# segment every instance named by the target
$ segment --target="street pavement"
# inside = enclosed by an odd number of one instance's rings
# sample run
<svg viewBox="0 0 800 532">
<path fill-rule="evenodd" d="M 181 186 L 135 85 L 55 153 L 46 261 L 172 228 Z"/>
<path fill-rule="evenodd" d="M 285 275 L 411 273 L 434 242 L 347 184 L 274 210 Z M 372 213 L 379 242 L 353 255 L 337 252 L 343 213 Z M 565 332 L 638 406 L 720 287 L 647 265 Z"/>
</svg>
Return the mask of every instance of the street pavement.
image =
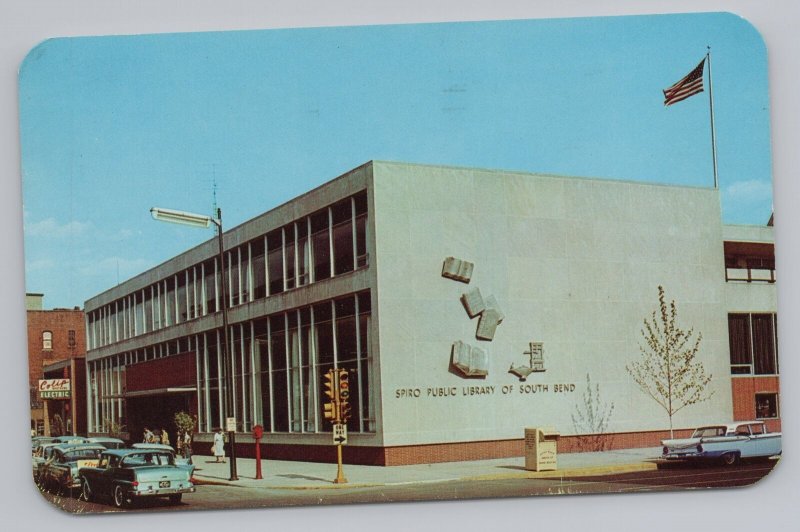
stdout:
<svg viewBox="0 0 800 532">
<path fill-rule="evenodd" d="M 349 487 L 413 484 L 459 480 L 479 480 L 525 478 L 557 478 L 569 476 L 586 476 L 654 470 L 661 453 L 661 447 L 653 447 L 599 452 L 558 454 L 558 470 L 537 472 L 525 470 L 525 457 L 517 457 L 489 460 L 396 466 L 371 466 L 344 464 L 343 473 L 348 483 L 338 484 L 334 483 L 337 473 L 337 464 L 261 459 L 262 479 L 256 479 L 256 460 L 251 458 L 237 458 L 237 480 L 230 481 L 230 462 L 216 463 L 213 457 L 198 455 L 192 457 L 196 467 L 194 475 L 198 485 L 209 484 L 278 489 L 333 489 Z"/>
</svg>

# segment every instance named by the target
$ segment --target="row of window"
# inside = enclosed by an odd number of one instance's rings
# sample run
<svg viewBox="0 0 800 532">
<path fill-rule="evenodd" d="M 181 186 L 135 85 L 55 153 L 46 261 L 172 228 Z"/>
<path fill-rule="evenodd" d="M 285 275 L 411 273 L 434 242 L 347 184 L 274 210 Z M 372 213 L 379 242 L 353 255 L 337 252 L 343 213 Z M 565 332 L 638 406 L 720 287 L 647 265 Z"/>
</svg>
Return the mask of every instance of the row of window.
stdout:
<svg viewBox="0 0 800 532">
<path fill-rule="evenodd" d="M 323 378 L 329 369 L 336 367 L 349 371 L 351 391 L 349 400 L 352 414 L 347 426 L 350 432 L 375 432 L 373 370 L 370 350 L 371 326 L 371 309 L 369 291 L 230 326 L 229 366 L 233 368 L 232 390 L 233 404 L 224 409 L 228 397 L 221 355 L 222 331 L 213 331 L 91 362 L 89 366 L 91 389 L 89 432 L 105 432 L 111 423 L 126 424 L 125 371 L 127 366 L 186 352 L 195 352 L 197 356 L 197 397 L 199 430 L 210 431 L 224 424 L 224 416 L 237 418 L 240 430 L 249 431 L 256 424 L 262 425 L 267 432 L 290 433 L 312 433 L 330 431 L 331 427 L 323 416 Z"/>
<path fill-rule="evenodd" d="M 42 332 L 41 340 L 42 342 L 42 350 L 53 350 L 53 335 L 52 331 L 46 331 L 48 330 Z M 76 330 L 68 330 L 67 347 L 71 349 L 76 347 Z"/>
<path fill-rule="evenodd" d="M 227 305 L 232 307 L 356 270 L 368 265 L 367 242 L 367 192 L 362 192 L 227 251 L 225 257 Z M 216 256 L 111 303 L 87 313 L 87 342 L 92 349 L 203 316 L 221 310 L 220 266 Z"/>
<path fill-rule="evenodd" d="M 731 374 L 774 375 L 779 374 L 777 343 L 777 315 L 773 313 L 732 313 L 728 315 Z"/>
</svg>

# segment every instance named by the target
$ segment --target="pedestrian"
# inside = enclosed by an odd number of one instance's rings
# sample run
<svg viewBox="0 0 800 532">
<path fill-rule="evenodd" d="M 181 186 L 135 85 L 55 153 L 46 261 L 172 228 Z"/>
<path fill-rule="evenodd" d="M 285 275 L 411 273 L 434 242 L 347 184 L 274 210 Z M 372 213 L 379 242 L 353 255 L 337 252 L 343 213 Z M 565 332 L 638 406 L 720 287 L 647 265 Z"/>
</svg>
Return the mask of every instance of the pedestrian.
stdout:
<svg viewBox="0 0 800 532">
<path fill-rule="evenodd" d="M 178 430 L 176 434 L 176 444 L 177 454 L 182 456 L 183 454 L 183 438 L 182 431 Z"/>
<path fill-rule="evenodd" d="M 217 462 L 225 463 L 224 434 L 222 428 L 218 428 L 216 433 L 214 435 L 214 442 L 212 448 L 213 453 Z"/>
<path fill-rule="evenodd" d="M 166 429 L 162 427 L 161 432 L 161 436 L 160 438 L 161 444 L 166 445 L 170 445 L 170 442 L 168 433 Z"/>
<path fill-rule="evenodd" d="M 191 446 L 192 440 L 191 430 L 185 430 L 183 437 L 183 448 L 184 456 L 191 464 L 191 457 L 192 450 Z"/>
<path fill-rule="evenodd" d="M 154 435 L 152 431 L 147 427 L 144 428 L 143 439 L 143 443 L 152 443 L 154 440 Z"/>
</svg>

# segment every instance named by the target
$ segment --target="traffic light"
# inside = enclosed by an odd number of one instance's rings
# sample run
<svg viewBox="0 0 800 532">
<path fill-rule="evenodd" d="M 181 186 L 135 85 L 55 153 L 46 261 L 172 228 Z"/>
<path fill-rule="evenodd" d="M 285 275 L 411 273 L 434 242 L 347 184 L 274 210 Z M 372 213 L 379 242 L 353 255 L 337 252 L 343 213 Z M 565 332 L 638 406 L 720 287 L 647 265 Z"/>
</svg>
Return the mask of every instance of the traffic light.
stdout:
<svg viewBox="0 0 800 532">
<path fill-rule="evenodd" d="M 347 370 L 341 369 L 337 371 L 339 371 L 339 386 L 338 390 L 340 399 L 344 401 L 347 401 L 349 397 L 349 376 Z"/>
<path fill-rule="evenodd" d="M 324 404 L 324 415 L 325 419 L 329 420 L 333 423 L 339 423 L 339 404 L 338 381 L 334 378 L 335 374 L 334 370 L 330 370 L 325 374 L 324 383 L 324 388 L 323 392 L 329 401 Z"/>
<path fill-rule="evenodd" d="M 346 423 L 349 419 L 351 415 L 351 406 L 349 402 L 343 400 L 339 406 L 339 417 L 340 423 Z"/>
<path fill-rule="evenodd" d="M 339 414 L 337 407 L 335 403 L 330 402 L 324 404 L 324 415 L 325 419 L 329 420 L 333 423 L 339 423 L 339 418 L 338 414 Z"/>
<path fill-rule="evenodd" d="M 339 406 L 339 423 L 346 423 L 350 416 L 349 391 L 349 376 L 348 371 L 340 368 L 338 376 Z"/>
</svg>

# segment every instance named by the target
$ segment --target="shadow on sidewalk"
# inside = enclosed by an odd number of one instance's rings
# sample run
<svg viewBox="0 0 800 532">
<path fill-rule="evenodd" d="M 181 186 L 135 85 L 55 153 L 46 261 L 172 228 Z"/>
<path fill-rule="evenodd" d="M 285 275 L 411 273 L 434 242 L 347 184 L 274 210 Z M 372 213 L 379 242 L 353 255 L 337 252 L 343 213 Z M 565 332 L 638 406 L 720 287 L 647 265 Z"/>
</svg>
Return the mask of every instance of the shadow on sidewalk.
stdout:
<svg viewBox="0 0 800 532">
<path fill-rule="evenodd" d="M 314 477 L 305 475 L 295 474 L 280 474 L 276 477 L 280 477 L 292 479 L 302 479 L 306 480 L 319 481 L 328 483 L 333 484 L 333 481 L 325 478 Z"/>
<path fill-rule="evenodd" d="M 524 466 L 508 465 L 503 465 L 501 466 L 497 466 L 498 468 L 503 469 L 508 469 L 520 471 L 528 471 Z"/>
</svg>

